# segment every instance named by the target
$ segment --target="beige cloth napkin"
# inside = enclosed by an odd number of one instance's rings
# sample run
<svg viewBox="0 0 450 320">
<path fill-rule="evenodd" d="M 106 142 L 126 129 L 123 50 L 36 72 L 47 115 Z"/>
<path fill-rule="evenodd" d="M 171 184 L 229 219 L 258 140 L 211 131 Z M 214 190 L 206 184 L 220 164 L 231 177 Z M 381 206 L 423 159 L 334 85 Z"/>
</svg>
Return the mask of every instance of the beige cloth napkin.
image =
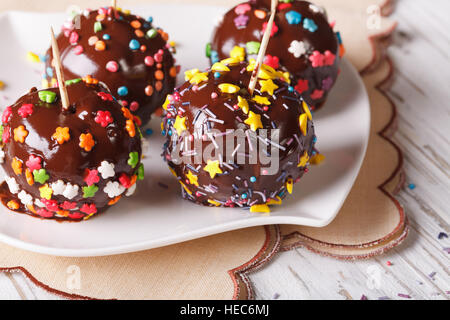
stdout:
<svg viewBox="0 0 450 320">
<path fill-rule="evenodd" d="M 311 228 L 292 226 L 278 226 L 258 227 L 235 231 L 161 248 L 130 254 L 92 258 L 61 258 L 27 252 L 0 244 L 0 270 L 23 272 L 38 285 L 62 295 L 77 298 L 81 297 L 131 299 L 135 298 L 152 299 L 246 299 L 254 297 L 246 274 L 265 265 L 281 247 L 284 251 L 297 246 L 305 246 L 310 250 L 340 258 L 360 258 L 380 253 L 400 242 L 406 234 L 405 218 L 400 207 L 390 194 L 399 184 L 400 154 L 392 144 L 378 134 L 393 118 L 393 106 L 376 87 L 387 78 L 391 71 L 390 66 L 383 54 L 386 41 L 395 24 L 380 15 L 390 12 L 390 3 L 379 0 L 323 0 L 318 2 L 326 7 L 331 18 L 337 20 L 337 28 L 341 31 L 347 51 L 347 57 L 360 71 L 366 70 L 364 80 L 370 96 L 372 117 L 372 127 L 370 143 L 364 164 L 356 183 L 342 209 L 334 222 L 325 228 Z M 62 11 L 73 1 L 58 1 L 45 8 L 37 1 L 1 0 L 0 10 Z M 196 3 L 233 5 L 239 1 L 198 1 Z M 84 0 L 79 0 L 75 3 L 80 6 L 98 6 L 103 4 Z M 118 3 L 123 8 L 130 4 L 150 3 L 150 1 L 123 1 Z M 385 191 L 379 188 L 385 182 Z M 368 38 L 378 35 L 378 40 Z M 285 238 L 281 242 L 281 233 Z"/>
</svg>

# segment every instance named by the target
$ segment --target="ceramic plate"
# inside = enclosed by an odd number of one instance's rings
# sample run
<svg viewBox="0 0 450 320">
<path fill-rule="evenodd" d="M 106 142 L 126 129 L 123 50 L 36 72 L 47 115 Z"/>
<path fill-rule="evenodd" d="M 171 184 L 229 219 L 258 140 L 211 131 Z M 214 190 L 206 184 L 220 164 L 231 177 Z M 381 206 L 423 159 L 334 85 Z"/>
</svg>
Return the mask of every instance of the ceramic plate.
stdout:
<svg viewBox="0 0 450 320">
<path fill-rule="evenodd" d="M 342 63 L 342 72 L 323 109 L 314 115 L 314 119 L 319 149 L 326 157 L 326 161 L 310 170 L 294 188 L 294 194 L 286 199 L 281 206 L 275 206 L 270 214 L 256 214 L 240 209 L 202 207 L 183 200 L 180 195 L 180 187 L 160 157 L 163 141 L 159 129 L 159 120 L 150 124 L 155 133 L 148 138 L 150 146 L 145 158 L 146 179 L 139 183 L 137 191 L 133 197 L 123 200 L 103 214 L 88 221 L 77 223 L 47 221 L 12 212 L 0 206 L 0 241 L 27 250 L 59 256 L 96 256 L 130 252 L 158 247 L 236 229 L 269 224 L 293 224 L 320 227 L 331 222 L 343 204 L 359 172 L 368 142 L 370 121 L 369 101 L 365 88 L 357 72 L 345 58 Z M 0 105 L 4 108 L 33 86 L 39 86 L 42 65 L 26 61 L 26 52 L 31 51 L 43 54 L 49 43 L 49 24 L 58 30 L 65 18 L 65 14 L 42 14 L 18 12 L 8 12 L 0 16 L 0 79 L 6 83 L 4 90 L 0 91 Z M 150 5 L 131 9 L 142 16 L 154 16 L 155 24 L 165 29 L 178 44 L 177 62 L 182 65 L 182 71 L 196 67 L 207 68 L 208 63 L 204 55 L 204 47 L 211 34 L 214 19 L 228 9 L 222 7 L 191 5 Z"/>
</svg>

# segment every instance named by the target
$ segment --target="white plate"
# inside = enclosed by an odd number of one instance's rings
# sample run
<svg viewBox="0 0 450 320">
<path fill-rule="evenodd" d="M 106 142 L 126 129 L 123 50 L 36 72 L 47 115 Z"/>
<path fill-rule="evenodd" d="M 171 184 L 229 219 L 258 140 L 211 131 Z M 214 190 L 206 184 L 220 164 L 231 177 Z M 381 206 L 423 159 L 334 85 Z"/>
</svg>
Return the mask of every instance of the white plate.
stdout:
<svg viewBox="0 0 450 320">
<path fill-rule="evenodd" d="M 310 171 L 294 189 L 294 194 L 286 199 L 281 206 L 275 206 L 270 214 L 253 214 L 241 209 L 217 208 L 204 207 L 182 200 L 178 184 L 170 173 L 160 156 L 163 140 L 158 130 L 159 120 L 151 124 L 155 133 L 149 139 L 151 147 L 144 162 L 146 170 L 146 179 L 139 183 L 136 195 L 123 200 L 103 214 L 86 222 L 74 223 L 62 223 L 37 219 L 26 215 L 14 213 L 1 206 L 0 211 L 0 241 L 27 250 L 59 256 L 95 256 L 124 253 L 158 247 L 236 229 L 267 224 L 294 224 L 320 227 L 329 224 L 340 209 L 356 178 L 363 160 L 369 137 L 370 117 L 368 96 L 357 72 L 345 58 L 342 64 L 342 73 L 325 106 L 314 117 L 319 150 L 326 155 L 326 161 L 318 167 L 311 167 Z M 0 16 L 0 79 L 8 84 L 0 94 L 0 105 L 4 108 L 33 86 L 39 86 L 41 65 L 28 62 L 25 58 L 27 51 L 43 53 L 49 42 L 49 23 L 58 29 L 65 18 L 65 14 L 43 14 L 16 12 L 9 12 Z M 194 67 L 207 68 L 207 61 L 204 55 L 204 48 L 213 27 L 212 20 L 227 9 L 221 6 L 179 5 L 152 5 L 131 9 L 143 16 L 153 15 L 156 24 L 164 28 L 178 44 L 177 60 L 182 66 L 182 71 Z M 169 188 L 162 188 L 159 183 L 166 184 Z"/>
</svg>

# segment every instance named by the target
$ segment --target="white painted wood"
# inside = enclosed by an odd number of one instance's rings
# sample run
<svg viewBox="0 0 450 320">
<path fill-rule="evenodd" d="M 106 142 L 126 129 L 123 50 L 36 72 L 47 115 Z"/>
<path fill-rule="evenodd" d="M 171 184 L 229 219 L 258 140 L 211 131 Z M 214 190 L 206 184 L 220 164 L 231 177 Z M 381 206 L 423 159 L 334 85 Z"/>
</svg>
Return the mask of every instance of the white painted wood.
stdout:
<svg viewBox="0 0 450 320">
<path fill-rule="evenodd" d="M 398 1 L 393 18 L 399 21 L 398 31 L 394 37 L 394 43 L 389 52 L 396 69 L 393 85 L 388 92 L 397 105 L 399 130 L 393 138 L 404 151 L 405 161 L 404 166 L 408 183 L 414 183 L 417 188 L 402 190 L 398 197 L 406 209 L 411 225 L 411 231 L 406 241 L 399 247 L 392 250 L 385 255 L 367 261 L 344 262 L 318 256 L 302 248 L 280 254 L 272 263 L 250 276 L 258 299 L 271 299 L 278 296 L 278 299 L 360 299 L 363 294 L 372 299 L 383 297 L 394 299 L 406 299 L 397 294 L 407 294 L 413 299 L 450 299 L 449 254 L 442 249 L 450 246 L 450 239 L 437 239 L 440 232 L 450 233 L 450 106 L 448 89 L 450 81 L 450 40 L 448 15 L 450 4 L 449 0 L 435 0 L 431 3 L 421 0 Z M 59 298 L 38 288 L 18 274 L 8 276 L 0 273 L 0 299 L 38 299 Z M 391 266 L 387 266 L 387 261 L 393 262 Z M 434 272 L 434 277 L 428 276 Z"/>
</svg>

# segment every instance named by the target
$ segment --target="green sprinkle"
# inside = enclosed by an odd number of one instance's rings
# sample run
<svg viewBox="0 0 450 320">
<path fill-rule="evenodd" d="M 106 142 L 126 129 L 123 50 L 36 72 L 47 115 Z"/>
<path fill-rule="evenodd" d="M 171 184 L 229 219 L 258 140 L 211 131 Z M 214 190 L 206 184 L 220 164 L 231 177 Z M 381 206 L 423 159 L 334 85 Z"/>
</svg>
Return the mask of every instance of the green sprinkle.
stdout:
<svg viewBox="0 0 450 320">
<path fill-rule="evenodd" d="M 53 103 L 56 99 L 56 93 L 51 91 L 39 91 L 38 94 L 40 100 L 47 103 Z"/>
<path fill-rule="evenodd" d="M 211 57 L 211 52 L 212 46 L 211 48 L 211 43 L 207 43 L 206 48 L 206 57 L 209 58 Z"/>
<path fill-rule="evenodd" d="M 94 197 L 94 196 L 98 190 L 98 186 L 94 185 L 90 185 L 92 186 L 85 186 L 81 189 L 83 189 L 83 198 L 87 198 Z"/>
<path fill-rule="evenodd" d="M 251 41 L 246 43 L 247 53 L 247 54 L 251 55 L 252 54 L 258 54 L 260 46 L 260 43 L 255 41 Z"/>
<path fill-rule="evenodd" d="M 34 180 L 40 183 L 40 184 L 44 184 L 49 178 L 49 176 L 46 172 L 46 170 L 41 168 L 41 169 L 33 171 Z"/>
<path fill-rule="evenodd" d="M 69 86 L 73 84 L 75 84 L 83 80 L 80 78 L 76 78 L 78 79 L 73 79 L 65 81 L 65 85 L 68 86 Z"/>
<path fill-rule="evenodd" d="M 0 125 L 0 142 L 2 142 L 2 137 L 4 129 L 3 125 Z"/>
<path fill-rule="evenodd" d="M 139 180 L 143 180 L 144 178 L 144 165 L 141 163 L 138 169 L 137 174 L 137 179 Z"/>
<path fill-rule="evenodd" d="M 128 164 L 133 168 L 135 168 L 139 161 L 139 156 L 138 152 L 130 152 L 129 155 Z"/>
<path fill-rule="evenodd" d="M 94 23 L 94 31 L 95 33 L 100 31 L 102 30 L 102 26 L 101 22 L 98 21 Z"/>
<path fill-rule="evenodd" d="M 156 37 L 156 36 L 158 33 L 156 29 L 152 28 L 153 29 L 149 29 L 147 32 L 147 36 L 150 38 L 152 38 Z"/>
</svg>

